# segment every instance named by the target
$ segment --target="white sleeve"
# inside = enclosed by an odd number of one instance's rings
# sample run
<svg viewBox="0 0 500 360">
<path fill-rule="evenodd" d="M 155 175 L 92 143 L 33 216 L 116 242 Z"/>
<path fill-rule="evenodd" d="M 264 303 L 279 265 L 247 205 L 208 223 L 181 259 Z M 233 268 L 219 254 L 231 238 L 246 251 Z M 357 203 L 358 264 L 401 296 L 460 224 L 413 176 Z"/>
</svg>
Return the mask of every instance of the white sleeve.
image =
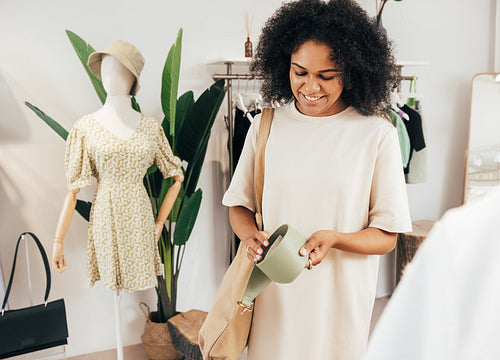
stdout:
<svg viewBox="0 0 500 360">
<path fill-rule="evenodd" d="M 377 148 L 377 152 L 372 181 L 370 199 L 369 222 L 368 226 L 379 228 L 386 231 L 393 232 L 408 232 L 412 230 L 405 182 L 401 159 L 400 149 L 396 129 L 392 127 L 381 140 Z"/>
<path fill-rule="evenodd" d="M 254 162 L 255 156 L 256 140 L 260 122 L 260 113 L 254 119 L 247 133 L 243 148 L 229 187 L 225 193 L 222 200 L 222 204 L 229 207 L 236 206 L 242 206 L 252 211 L 255 211 L 254 178 Z"/>
</svg>

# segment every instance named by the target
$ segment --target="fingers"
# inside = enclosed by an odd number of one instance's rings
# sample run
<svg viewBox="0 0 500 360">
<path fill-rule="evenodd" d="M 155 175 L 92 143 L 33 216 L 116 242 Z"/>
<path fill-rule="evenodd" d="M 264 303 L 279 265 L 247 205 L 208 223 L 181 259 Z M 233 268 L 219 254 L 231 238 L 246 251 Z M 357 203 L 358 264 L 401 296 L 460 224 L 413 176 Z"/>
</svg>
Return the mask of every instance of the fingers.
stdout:
<svg viewBox="0 0 500 360">
<path fill-rule="evenodd" d="M 269 244 L 268 240 L 270 235 L 264 231 L 259 231 L 252 236 L 248 238 L 243 241 L 243 245 L 247 247 L 247 256 L 250 260 L 254 262 L 262 260 L 263 251 L 264 252 L 262 247 L 267 247 Z"/>
<path fill-rule="evenodd" d="M 330 232 L 324 231 L 317 231 L 311 235 L 306 244 L 301 248 L 299 252 L 301 256 L 307 256 L 308 254 L 312 266 L 318 265 L 323 260 L 326 255 L 328 251 L 332 246 L 333 239 L 331 235 L 335 234 Z M 309 268 L 309 263 L 305 266 Z"/>
</svg>

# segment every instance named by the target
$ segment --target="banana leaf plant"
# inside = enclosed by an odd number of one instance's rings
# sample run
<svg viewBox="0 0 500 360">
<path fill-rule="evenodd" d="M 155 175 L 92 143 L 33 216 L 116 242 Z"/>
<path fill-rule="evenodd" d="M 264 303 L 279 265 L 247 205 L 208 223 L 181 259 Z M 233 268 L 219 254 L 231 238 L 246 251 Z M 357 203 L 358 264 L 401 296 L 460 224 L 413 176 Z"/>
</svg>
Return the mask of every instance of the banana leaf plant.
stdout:
<svg viewBox="0 0 500 360">
<path fill-rule="evenodd" d="M 213 123 L 224 98 L 224 81 L 220 80 L 212 84 L 210 88 L 204 91 L 195 102 L 193 92 L 189 90 L 177 99 L 182 45 L 182 29 L 180 29 L 175 42 L 170 49 L 163 70 L 161 84 L 161 103 L 164 116 L 162 126 L 174 153 L 182 160 L 185 179 L 159 241 L 159 249 L 164 268 L 164 276 L 158 276 L 157 294 L 158 298 L 158 312 L 156 321 L 165 322 L 172 316 L 176 314 L 177 284 L 186 244 L 192 232 L 202 200 L 202 190 L 197 185 L 203 164 Z M 169 188 L 173 183 L 173 178 L 165 179 L 154 164 L 148 170 L 144 179 L 144 184 L 150 198 L 155 218 Z M 106 92 L 101 81 L 91 72 L 87 65 L 88 56 L 95 51 L 93 47 L 73 32 L 66 30 L 67 35 L 77 55 L 89 77 L 101 103 L 105 104 Z M 65 141 L 69 132 L 48 115 L 32 104 L 25 102 L 28 107 L 45 122 Z M 76 211 L 88 221 L 91 207 L 91 202 L 77 200 Z M 132 96 L 131 105 L 135 110 L 141 111 L 136 99 Z"/>
</svg>

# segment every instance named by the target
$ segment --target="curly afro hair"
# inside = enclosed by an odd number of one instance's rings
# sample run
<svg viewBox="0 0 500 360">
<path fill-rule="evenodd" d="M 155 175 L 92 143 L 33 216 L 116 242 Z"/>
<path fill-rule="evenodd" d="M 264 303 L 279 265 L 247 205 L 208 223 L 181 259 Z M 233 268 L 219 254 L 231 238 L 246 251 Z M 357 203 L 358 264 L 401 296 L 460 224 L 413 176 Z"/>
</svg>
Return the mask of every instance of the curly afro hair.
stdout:
<svg viewBox="0 0 500 360">
<path fill-rule="evenodd" d="M 363 115 L 374 115 L 389 102 L 391 90 L 396 86 L 397 70 L 392 52 L 392 45 L 385 35 L 378 28 L 375 21 L 353 0 L 330 0 L 326 2 L 319 0 L 299 0 L 283 4 L 264 25 L 255 53 L 254 59 L 250 67 L 252 74 L 263 78 L 262 91 L 264 98 L 268 101 L 289 102 L 294 99 L 290 84 L 289 76 L 291 56 L 304 42 L 311 40 L 328 45 L 332 50 L 331 59 L 341 71 L 344 88 L 341 96 L 344 103 L 353 107 Z"/>
</svg>

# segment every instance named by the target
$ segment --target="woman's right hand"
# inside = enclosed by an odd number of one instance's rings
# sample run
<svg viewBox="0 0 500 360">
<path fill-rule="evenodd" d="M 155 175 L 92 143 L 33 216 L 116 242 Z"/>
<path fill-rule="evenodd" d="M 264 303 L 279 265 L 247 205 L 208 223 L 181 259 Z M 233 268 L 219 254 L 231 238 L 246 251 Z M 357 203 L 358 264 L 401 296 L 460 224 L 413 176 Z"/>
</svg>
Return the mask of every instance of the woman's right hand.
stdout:
<svg viewBox="0 0 500 360">
<path fill-rule="evenodd" d="M 59 272 L 62 273 L 66 268 L 66 262 L 63 253 L 63 244 L 60 240 L 56 239 L 53 244 L 52 255 L 52 259 L 51 257 L 53 267 Z"/>
<path fill-rule="evenodd" d="M 247 252 L 247 256 L 251 261 L 256 262 L 261 260 L 262 258 L 263 251 L 262 247 L 267 247 L 269 244 L 268 240 L 270 235 L 264 231 L 257 231 L 252 235 L 246 238 L 242 239 L 242 245 L 246 247 Z"/>
</svg>

